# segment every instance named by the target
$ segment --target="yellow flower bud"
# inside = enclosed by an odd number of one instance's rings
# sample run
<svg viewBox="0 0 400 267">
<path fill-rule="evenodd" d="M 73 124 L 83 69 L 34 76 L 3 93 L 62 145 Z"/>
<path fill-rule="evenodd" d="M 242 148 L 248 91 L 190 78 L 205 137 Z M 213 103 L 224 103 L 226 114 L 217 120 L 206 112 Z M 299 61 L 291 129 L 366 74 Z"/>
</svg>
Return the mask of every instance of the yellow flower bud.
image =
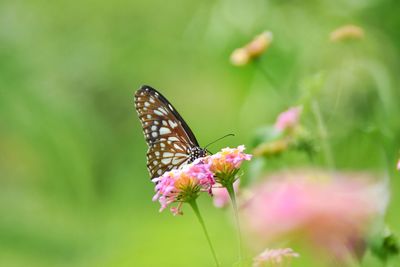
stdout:
<svg viewBox="0 0 400 267">
<path fill-rule="evenodd" d="M 338 42 L 350 40 L 356 40 L 363 39 L 364 37 L 364 29 L 358 26 L 352 25 L 347 25 L 340 27 L 333 31 L 330 35 L 330 41 L 334 42 Z"/>
</svg>

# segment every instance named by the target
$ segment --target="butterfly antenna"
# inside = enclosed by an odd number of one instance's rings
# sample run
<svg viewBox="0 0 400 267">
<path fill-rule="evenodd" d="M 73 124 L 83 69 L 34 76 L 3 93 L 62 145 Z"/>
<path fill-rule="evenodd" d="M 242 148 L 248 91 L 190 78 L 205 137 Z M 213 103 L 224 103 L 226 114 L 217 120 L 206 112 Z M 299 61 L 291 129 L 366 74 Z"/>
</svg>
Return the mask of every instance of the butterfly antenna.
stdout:
<svg viewBox="0 0 400 267">
<path fill-rule="evenodd" d="M 221 141 L 220 140 L 230 136 L 235 136 L 235 135 L 231 133 L 232 134 L 228 134 L 215 140 L 212 142 L 206 145 L 204 148 L 205 149 L 211 145 L 217 142 L 217 141 Z"/>
</svg>

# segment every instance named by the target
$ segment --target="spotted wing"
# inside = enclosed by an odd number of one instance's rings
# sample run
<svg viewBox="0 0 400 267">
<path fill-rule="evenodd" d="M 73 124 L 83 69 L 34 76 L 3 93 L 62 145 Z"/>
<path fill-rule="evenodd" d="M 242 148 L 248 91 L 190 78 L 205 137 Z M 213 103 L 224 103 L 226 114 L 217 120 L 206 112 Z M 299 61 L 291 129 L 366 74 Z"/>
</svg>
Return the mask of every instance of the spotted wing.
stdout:
<svg viewBox="0 0 400 267">
<path fill-rule="evenodd" d="M 189 160 L 191 148 L 199 146 L 195 136 L 186 123 L 176 110 L 167 99 L 154 89 L 148 86 L 142 86 L 135 94 L 135 106 L 141 122 L 145 138 L 148 145 L 147 158 L 147 167 L 152 179 L 161 175 L 165 172 L 179 167 Z"/>
</svg>

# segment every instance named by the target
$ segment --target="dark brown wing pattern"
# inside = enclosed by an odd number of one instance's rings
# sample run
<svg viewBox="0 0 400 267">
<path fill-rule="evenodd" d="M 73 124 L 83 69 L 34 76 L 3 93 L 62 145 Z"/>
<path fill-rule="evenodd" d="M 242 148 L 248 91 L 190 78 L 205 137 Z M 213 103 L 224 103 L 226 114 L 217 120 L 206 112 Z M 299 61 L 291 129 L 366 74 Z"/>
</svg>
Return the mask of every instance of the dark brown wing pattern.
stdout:
<svg viewBox="0 0 400 267">
<path fill-rule="evenodd" d="M 152 179 L 157 177 L 170 170 L 178 168 L 183 164 L 187 162 L 190 158 L 191 148 L 198 147 L 198 143 L 192 132 L 180 115 L 167 99 L 154 89 L 148 86 L 142 86 L 135 94 L 135 106 L 141 122 L 145 138 L 148 145 L 147 158 L 147 167 Z"/>
</svg>

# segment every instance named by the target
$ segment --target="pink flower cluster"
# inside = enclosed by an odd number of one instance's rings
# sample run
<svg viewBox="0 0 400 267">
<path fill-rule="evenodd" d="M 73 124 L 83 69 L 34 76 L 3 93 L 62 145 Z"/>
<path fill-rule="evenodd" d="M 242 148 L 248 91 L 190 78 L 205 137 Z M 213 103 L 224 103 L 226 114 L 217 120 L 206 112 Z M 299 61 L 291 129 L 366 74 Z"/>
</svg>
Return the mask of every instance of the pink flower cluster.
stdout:
<svg viewBox="0 0 400 267">
<path fill-rule="evenodd" d="M 279 173 L 271 177 L 264 183 L 259 185 L 251 191 L 252 197 L 244 205 L 242 210 L 249 230 L 253 233 L 263 242 L 271 242 L 296 235 L 297 238 L 302 237 L 316 248 L 324 250 L 337 259 L 360 253 L 357 246 L 368 228 L 373 218 L 384 213 L 388 198 L 385 184 L 374 182 L 368 174 L 346 173 L 328 173 L 320 171 L 310 170 L 307 171 L 298 171 L 287 173 Z"/>
<path fill-rule="evenodd" d="M 226 174 L 230 173 L 235 170 L 239 169 L 243 161 L 247 161 L 251 159 L 252 155 L 244 153 L 245 147 L 244 145 L 241 145 L 236 148 L 230 148 L 228 147 L 223 149 L 219 152 L 213 155 L 205 157 L 204 161 L 210 164 L 210 168 L 213 173 L 217 174 L 221 173 Z"/>
<path fill-rule="evenodd" d="M 254 258 L 253 267 L 270 266 L 287 266 L 286 264 L 282 265 L 286 262 L 291 258 L 295 257 L 299 257 L 299 254 L 295 252 L 290 248 L 285 248 L 283 249 L 268 249 L 264 250 L 261 254 Z"/>
<path fill-rule="evenodd" d="M 279 130 L 279 131 L 283 131 L 294 128 L 294 127 L 298 125 L 300 117 L 300 115 L 302 111 L 302 107 L 297 106 L 299 107 L 292 107 L 285 111 L 280 114 L 279 115 L 275 123 L 275 128 Z"/>
<path fill-rule="evenodd" d="M 161 176 L 152 180 L 156 185 L 155 187 L 156 193 L 153 198 L 153 202 L 157 200 L 161 203 L 160 213 L 162 211 L 170 204 L 177 201 L 182 202 L 190 201 L 192 198 L 196 198 L 200 191 L 206 191 L 211 193 L 211 188 L 215 183 L 214 176 L 210 169 L 210 165 L 197 160 L 196 162 L 184 166 L 177 170 L 172 170 L 165 173 Z M 180 204 L 177 208 L 172 208 L 171 210 L 175 215 L 180 213 Z"/>
<path fill-rule="evenodd" d="M 243 161 L 251 159 L 251 155 L 243 153 L 245 147 L 242 145 L 236 148 L 225 148 L 213 155 L 198 159 L 193 163 L 184 165 L 180 168 L 176 170 L 172 170 L 165 173 L 159 177 L 154 179 L 156 193 L 153 198 L 153 201 L 159 201 L 161 205 L 160 211 L 164 210 L 168 205 L 174 202 L 180 202 L 179 206 L 171 209 L 171 210 L 175 215 L 181 213 L 180 208 L 182 202 L 188 202 L 197 198 L 198 194 L 205 191 L 211 195 L 213 186 L 216 182 L 214 177 L 221 173 L 228 174 L 239 169 Z M 219 188 L 222 190 L 227 190 L 224 188 Z"/>
</svg>

